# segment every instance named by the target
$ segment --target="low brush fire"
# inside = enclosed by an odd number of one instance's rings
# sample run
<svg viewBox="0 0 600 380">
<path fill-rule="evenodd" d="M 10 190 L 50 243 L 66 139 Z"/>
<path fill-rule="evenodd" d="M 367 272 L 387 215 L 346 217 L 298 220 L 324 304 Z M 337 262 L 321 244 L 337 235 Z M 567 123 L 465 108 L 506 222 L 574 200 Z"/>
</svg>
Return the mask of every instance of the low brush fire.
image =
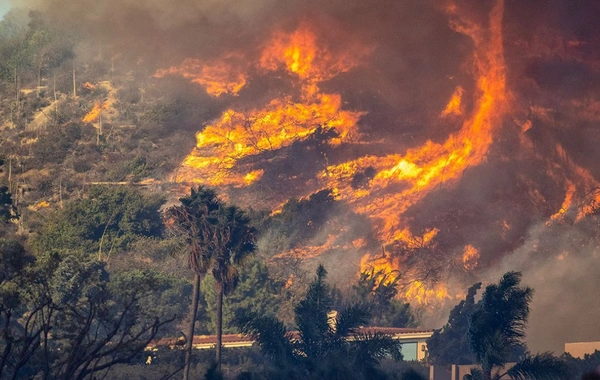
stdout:
<svg viewBox="0 0 600 380">
<path fill-rule="evenodd" d="M 103 110 L 106 110 L 106 106 L 105 103 L 97 102 L 94 106 L 83 118 L 82 121 L 84 123 L 93 123 L 98 122 L 100 115 Z"/>
<path fill-rule="evenodd" d="M 451 29 L 465 40 L 471 51 L 462 58 L 460 80 L 449 76 L 453 89 L 437 112 L 438 131 L 430 137 L 423 135 L 414 143 L 392 144 L 369 133 L 365 119 L 374 112 L 367 107 L 348 106 L 343 83 L 353 75 L 367 71 L 378 48 L 358 39 L 340 39 L 339 33 L 329 36 L 315 23 L 300 21 L 294 30 L 277 29 L 264 41 L 245 52 L 230 52 L 210 62 L 188 57 L 181 65 L 158 71 L 155 76 L 180 75 L 205 88 L 208 94 L 222 98 L 229 108 L 197 133 L 197 145 L 172 177 L 178 182 L 203 184 L 221 189 L 227 197 L 243 204 L 252 204 L 280 210 L 287 198 L 304 198 L 326 189 L 351 213 L 368 218 L 375 233 L 349 237 L 333 227 L 340 224 L 334 221 L 318 233 L 328 235 L 283 252 L 308 258 L 343 257 L 342 250 L 362 270 L 372 269 L 402 273 L 405 279 L 402 295 L 413 302 L 427 305 L 451 298 L 460 290 L 449 289 L 447 281 L 451 276 L 468 277 L 498 261 L 502 254 L 514 248 L 523 237 L 516 215 L 501 209 L 512 193 L 549 223 L 558 223 L 565 219 L 580 220 L 595 210 L 590 204 L 598 201 L 598 197 L 586 195 L 598 186 L 594 176 L 571 158 L 557 141 L 555 151 L 541 152 L 535 135 L 551 120 L 550 111 L 533 105 L 524 107 L 525 96 L 509 75 L 506 46 L 512 54 L 522 48 L 517 41 L 507 41 L 504 33 L 505 1 L 499 0 L 483 15 L 475 15 L 461 2 L 445 6 L 444 11 Z M 503 169 L 510 180 L 497 188 L 498 203 L 490 204 L 497 220 L 484 222 L 503 243 L 495 246 L 468 230 L 478 223 L 473 206 L 460 208 L 462 186 L 495 167 Z M 289 82 L 286 92 L 259 105 L 250 99 L 255 78 L 271 78 Z M 538 54 L 567 55 L 582 45 L 569 42 L 552 51 Z M 526 169 L 530 174 L 543 168 L 544 179 L 535 179 L 516 169 L 520 162 L 533 162 Z M 586 102 L 572 106 L 586 109 L 589 118 L 598 119 L 597 103 Z M 451 207 L 444 211 L 431 211 L 431 202 Z M 542 182 L 549 182 L 553 191 L 539 189 Z M 347 242 L 359 240 L 369 242 L 356 246 Z"/>
</svg>

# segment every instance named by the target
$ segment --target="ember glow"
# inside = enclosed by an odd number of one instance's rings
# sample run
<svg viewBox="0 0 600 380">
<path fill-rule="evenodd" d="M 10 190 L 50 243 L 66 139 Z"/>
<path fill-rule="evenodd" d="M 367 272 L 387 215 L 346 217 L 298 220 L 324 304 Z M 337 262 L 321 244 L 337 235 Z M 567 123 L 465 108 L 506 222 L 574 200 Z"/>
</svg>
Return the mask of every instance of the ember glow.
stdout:
<svg viewBox="0 0 600 380">
<path fill-rule="evenodd" d="M 464 92 L 463 88 L 459 86 L 456 89 L 446 107 L 442 112 L 440 116 L 443 117 L 450 115 L 462 115 L 462 107 L 461 103 Z"/>
<path fill-rule="evenodd" d="M 464 264 L 465 269 L 470 270 L 471 270 L 477 267 L 479 258 L 480 256 L 479 250 L 471 245 L 467 245 L 464 250 L 462 258 L 463 266 Z"/>
</svg>

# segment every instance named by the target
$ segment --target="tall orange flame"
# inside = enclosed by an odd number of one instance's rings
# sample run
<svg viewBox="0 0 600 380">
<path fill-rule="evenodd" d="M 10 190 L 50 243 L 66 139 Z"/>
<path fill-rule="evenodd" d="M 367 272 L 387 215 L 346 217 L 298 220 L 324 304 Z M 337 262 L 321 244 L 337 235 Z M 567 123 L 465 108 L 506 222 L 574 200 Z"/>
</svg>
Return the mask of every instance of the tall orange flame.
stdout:
<svg viewBox="0 0 600 380">
<path fill-rule="evenodd" d="M 403 239 L 403 229 L 398 233 L 398 215 L 402 215 L 405 211 L 443 183 L 458 179 L 465 169 L 479 164 L 485 160 L 487 152 L 493 140 L 493 132 L 500 124 L 505 107 L 507 97 L 501 26 L 503 11 L 503 1 L 498 1 L 493 10 L 490 19 L 489 39 L 482 38 L 485 34 L 476 24 L 454 22 L 454 29 L 471 37 L 475 46 L 474 63 L 478 73 L 476 106 L 472 114 L 463 124 L 461 129 L 450 137 L 442 144 L 428 141 L 421 147 L 409 149 L 404 155 L 395 154 L 383 157 L 367 156 L 354 161 L 332 166 L 322 173 L 322 178 L 328 182 L 328 186 L 337 188 L 342 198 L 353 204 L 358 211 L 372 216 L 383 222 L 382 237 L 391 237 L 390 241 Z M 367 167 L 375 168 L 377 172 L 372 181 L 370 191 L 354 192 L 348 181 L 357 171 Z M 397 184 L 402 184 L 405 189 L 399 192 L 385 191 Z"/>
</svg>

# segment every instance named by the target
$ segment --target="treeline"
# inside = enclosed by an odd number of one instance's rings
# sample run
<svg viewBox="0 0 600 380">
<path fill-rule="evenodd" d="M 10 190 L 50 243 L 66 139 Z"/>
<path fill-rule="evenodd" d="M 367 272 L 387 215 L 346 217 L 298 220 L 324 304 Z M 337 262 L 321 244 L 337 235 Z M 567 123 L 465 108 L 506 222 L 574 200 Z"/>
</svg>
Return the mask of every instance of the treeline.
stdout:
<svg viewBox="0 0 600 380">
<path fill-rule="evenodd" d="M 196 188 L 176 206 L 164 209 L 164 197 L 129 187 L 92 187 L 84 198 L 64 202 L 63 207 L 47 213 L 36 230 L 25 239 L 15 231 L 18 215 L 13 213 L 3 221 L 1 293 L 3 307 L 1 311 L 2 339 L 0 347 L 2 377 L 84 378 L 96 372 L 102 373 L 118 364 L 142 360 L 143 350 L 149 341 L 164 337 L 190 336 L 187 326 L 195 320 L 194 334 L 241 331 L 240 319 L 243 315 L 282 318 L 279 323 L 287 329 L 299 329 L 297 305 L 304 293 L 286 293 L 290 278 L 273 278 L 271 272 L 278 263 L 256 251 L 254 244 L 261 231 L 252 226 L 270 224 L 264 213 L 245 212 L 218 199 L 212 189 Z M 347 289 L 325 286 L 319 287 L 319 297 L 323 297 L 320 319 L 331 310 L 346 310 L 351 304 L 362 305 L 347 314 L 341 313 L 340 322 L 357 316 L 355 324 L 336 328 L 337 334 L 350 334 L 357 325 L 410 326 L 415 324 L 409 305 L 398 299 L 396 284 L 390 275 L 371 271 L 354 280 L 355 285 Z M 337 345 L 342 341 L 328 330 L 317 334 L 326 341 L 333 338 Z M 191 277 L 200 270 L 202 284 L 197 293 Z M 279 311 L 287 302 L 296 313 L 291 317 Z M 196 318 L 190 319 L 189 314 L 195 295 L 197 299 Z M 384 350 L 365 363 L 374 366 Z M 13 209 L 8 196 L 2 206 L 8 210 Z M 324 284 L 324 268 L 318 278 Z M 190 265 L 195 259 L 198 266 Z"/>
</svg>

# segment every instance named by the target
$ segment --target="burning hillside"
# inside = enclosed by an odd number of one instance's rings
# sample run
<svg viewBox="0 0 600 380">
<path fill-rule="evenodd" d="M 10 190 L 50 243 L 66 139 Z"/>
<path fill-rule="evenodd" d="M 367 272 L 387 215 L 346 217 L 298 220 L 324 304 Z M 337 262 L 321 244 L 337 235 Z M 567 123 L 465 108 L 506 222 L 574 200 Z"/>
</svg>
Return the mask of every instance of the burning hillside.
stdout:
<svg viewBox="0 0 600 380">
<path fill-rule="evenodd" d="M 419 305 L 450 306 L 472 282 L 498 277 L 501 270 L 521 270 L 533 287 L 551 282 L 571 285 L 572 272 L 579 272 L 593 295 L 598 285 L 600 179 L 600 34 L 596 23 L 600 16 L 599 1 L 429 0 L 334 1 L 298 0 L 139 2 L 130 0 L 74 1 L 62 0 L 12 0 L 43 12 L 45 19 L 81 39 L 63 74 L 50 76 L 51 54 L 32 56 L 30 81 L 46 82 L 56 101 L 56 86 L 66 94 L 80 81 L 81 96 L 101 89 L 85 103 L 74 104 L 77 120 L 96 127 L 95 146 L 103 144 L 102 128 L 113 131 L 109 157 L 128 157 L 127 171 L 136 166 L 136 176 L 172 180 L 180 190 L 196 183 L 216 187 L 221 195 L 242 206 L 265 210 L 260 248 L 270 259 L 325 263 L 335 282 L 349 284 L 359 271 L 369 268 L 402 274 L 400 295 Z M 110 160 L 95 174 L 125 178 Z M 73 166 L 85 173 L 93 160 L 73 157 Z M 560 296 L 549 290 L 546 306 L 558 308 Z M 572 305 L 571 309 L 581 314 L 589 305 Z M 156 151 L 156 157 L 146 162 L 140 156 Z"/>
<path fill-rule="evenodd" d="M 457 295 L 447 286 L 450 278 L 471 279 L 480 271 L 489 268 L 522 243 L 529 226 L 539 220 L 551 223 L 576 223 L 595 211 L 598 168 L 590 169 L 559 132 L 558 110 L 574 110 L 563 117 L 569 122 L 597 122 L 600 110 L 591 87 L 586 93 L 550 94 L 546 87 L 555 87 L 551 77 L 557 65 L 574 65 L 598 77 L 599 62 L 587 45 L 594 41 L 566 40 L 558 35 L 551 43 L 513 38 L 519 27 L 518 6 L 498 0 L 491 7 L 479 9 L 469 2 L 438 5 L 437 12 L 446 18 L 447 32 L 460 42 L 454 64 L 459 70 L 439 85 L 448 91 L 422 108 L 439 105 L 434 117 L 424 114 L 420 131 L 395 133 L 414 123 L 414 113 L 396 112 L 393 123 L 381 116 L 380 104 L 392 101 L 384 90 L 369 98 L 354 94 L 363 74 L 369 78 L 379 70 L 383 47 L 342 32 L 328 33 L 321 24 L 304 20 L 291 29 L 278 26 L 263 41 L 244 51 L 227 52 L 221 57 L 205 63 L 195 58 L 186 58 L 181 65 L 156 72 L 158 77 L 180 75 L 204 87 L 209 95 L 226 98 L 227 110 L 197 133 L 197 146 L 174 175 L 175 181 L 219 187 L 235 202 L 278 209 L 289 197 L 307 197 L 327 188 L 346 211 L 333 215 L 312 240 L 290 248 L 287 254 L 354 261 L 357 269 L 373 268 L 402 273 L 406 280 L 403 294 L 417 303 L 430 304 Z M 277 78 L 280 88 L 275 97 L 258 104 L 265 97 L 256 95 L 264 78 Z M 353 230 L 348 221 L 357 216 L 369 218 L 374 233 Z"/>
</svg>

